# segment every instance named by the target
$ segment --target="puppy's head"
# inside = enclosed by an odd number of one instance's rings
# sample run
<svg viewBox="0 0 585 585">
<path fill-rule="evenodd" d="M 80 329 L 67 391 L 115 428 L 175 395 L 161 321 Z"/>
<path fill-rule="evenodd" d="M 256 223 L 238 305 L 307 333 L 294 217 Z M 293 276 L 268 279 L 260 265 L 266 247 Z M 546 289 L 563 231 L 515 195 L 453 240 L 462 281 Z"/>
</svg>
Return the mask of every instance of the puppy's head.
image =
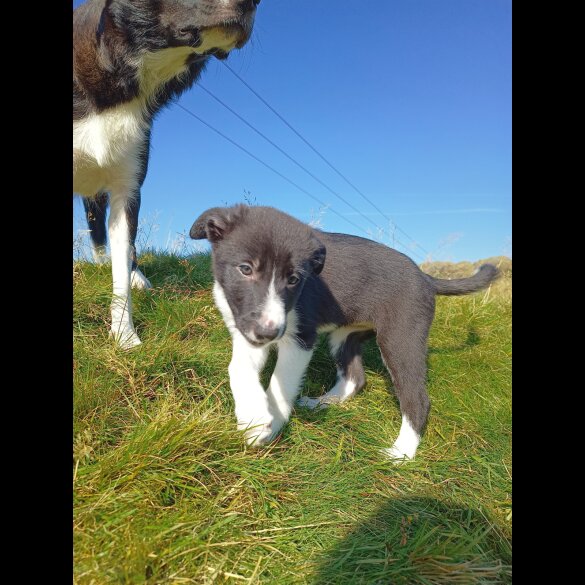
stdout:
<svg viewBox="0 0 585 585">
<path fill-rule="evenodd" d="M 250 37 L 259 0 L 107 0 L 106 7 L 107 13 L 118 28 L 122 30 L 130 42 L 150 50 L 158 50 L 171 47 L 193 47 L 193 52 L 203 55 L 214 55 L 221 59 L 226 57 L 233 48 L 241 48 Z"/>
<path fill-rule="evenodd" d="M 307 279 L 322 272 L 326 251 L 315 230 L 293 218 L 273 208 L 238 205 L 230 208 L 212 208 L 203 213 L 195 222 L 189 233 L 193 239 L 208 239 L 212 245 L 214 275 L 226 298 L 237 328 L 248 341 L 255 345 L 262 345 L 280 339 L 286 331 L 286 314 L 294 307 Z"/>
</svg>

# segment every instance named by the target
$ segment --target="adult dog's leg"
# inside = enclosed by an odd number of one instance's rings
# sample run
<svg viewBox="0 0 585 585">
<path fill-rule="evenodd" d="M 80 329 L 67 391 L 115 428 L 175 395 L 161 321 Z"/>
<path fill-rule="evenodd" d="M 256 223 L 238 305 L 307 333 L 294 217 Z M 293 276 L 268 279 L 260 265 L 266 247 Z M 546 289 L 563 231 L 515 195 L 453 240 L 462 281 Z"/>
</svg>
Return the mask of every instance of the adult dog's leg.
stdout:
<svg viewBox="0 0 585 585">
<path fill-rule="evenodd" d="M 107 241 L 106 222 L 106 212 L 108 204 L 108 193 L 100 193 L 94 198 L 82 198 L 92 243 L 92 252 L 95 263 L 103 263 L 107 261 L 106 250 Z M 132 263 L 131 287 L 142 289 L 153 287 L 149 281 L 137 267 L 135 242 L 137 233 L 138 217 L 141 201 L 140 192 L 128 202 L 127 213 Z"/>
<path fill-rule="evenodd" d="M 235 404 L 235 412 L 238 423 L 238 429 L 243 430 L 248 443 L 257 446 L 263 444 L 272 433 L 272 424 L 273 418 L 269 411 L 269 407 L 266 393 L 260 382 L 259 375 L 266 362 L 268 347 L 256 347 L 251 345 L 238 330 L 233 330 L 232 334 L 233 348 L 232 358 L 228 368 L 230 379 L 230 384 Z"/>
<path fill-rule="evenodd" d="M 141 343 L 135 332 L 132 317 L 132 302 L 130 290 L 132 259 L 130 239 L 130 231 L 127 212 L 129 198 L 127 190 L 112 190 L 110 197 L 109 233 L 112 263 L 113 289 L 113 297 L 111 309 L 112 320 L 111 333 L 122 348 L 128 349 Z"/>
<path fill-rule="evenodd" d="M 140 190 L 138 192 L 129 202 L 127 208 L 127 213 L 129 229 L 130 247 L 130 251 L 132 263 L 131 284 L 132 288 L 145 289 L 153 288 L 150 281 L 145 277 L 137 266 L 136 249 L 135 243 L 137 234 L 138 224 L 138 218 L 141 202 Z"/>
<path fill-rule="evenodd" d="M 294 402 L 300 391 L 302 382 L 314 350 L 301 348 L 293 338 L 285 338 L 278 345 L 278 359 L 270 383 L 268 391 L 269 408 L 273 418 L 272 433 L 265 438 L 265 443 L 275 437 L 289 418 Z"/>
<path fill-rule="evenodd" d="M 92 252 L 94 260 L 97 264 L 106 262 L 106 246 L 107 242 L 106 223 L 106 211 L 108 203 L 108 197 L 107 193 L 99 193 L 93 198 L 88 198 L 84 197 L 82 200 L 84 206 L 87 223 L 90 231 L 90 237 L 92 244 Z"/>
</svg>

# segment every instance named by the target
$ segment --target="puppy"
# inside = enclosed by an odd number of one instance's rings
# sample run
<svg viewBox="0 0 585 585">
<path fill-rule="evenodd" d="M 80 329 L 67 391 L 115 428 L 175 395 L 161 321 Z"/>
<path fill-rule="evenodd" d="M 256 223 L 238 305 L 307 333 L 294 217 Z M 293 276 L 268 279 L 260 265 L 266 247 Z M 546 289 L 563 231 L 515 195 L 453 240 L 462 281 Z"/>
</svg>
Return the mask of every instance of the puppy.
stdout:
<svg viewBox="0 0 585 585">
<path fill-rule="evenodd" d="M 233 352 L 229 373 L 238 424 L 249 444 L 264 445 L 275 437 L 289 418 L 297 397 L 319 333 L 328 333 L 330 350 L 337 366 L 337 382 L 331 390 L 319 398 L 301 398 L 298 403 L 311 409 L 348 400 L 365 385 L 360 346 L 367 339 L 375 336 L 384 362 L 393 380 L 402 415 L 402 425 L 394 446 L 384 450 L 390 459 L 414 458 L 429 413 L 430 403 L 425 387 L 427 340 L 434 313 L 436 295 L 459 295 L 471 293 L 487 287 L 497 276 L 497 268 L 486 263 L 471 278 L 448 280 L 436 279 L 422 272 L 411 259 L 393 249 L 360 237 L 318 231 L 273 208 L 239 206 L 228 208 L 212 208 L 202 214 L 191 227 L 190 236 L 195 239 L 207 238 L 212 244 L 215 301 L 232 336 Z M 267 393 L 258 380 L 272 344 L 278 348 L 278 358 Z"/>
<path fill-rule="evenodd" d="M 88 0 L 73 11 L 73 192 L 83 196 L 95 261 L 103 261 L 106 247 L 106 211 L 109 193 L 110 213 L 108 227 L 112 260 L 113 292 L 111 333 L 122 346 L 128 349 L 140 343 L 133 326 L 130 286 L 151 287 L 137 267 L 135 245 L 141 196 L 140 191 L 147 171 L 152 120 L 162 107 L 194 84 L 211 55 L 224 59 L 232 49 L 242 47 L 250 37 L 258 0 Z"/>
</svg>

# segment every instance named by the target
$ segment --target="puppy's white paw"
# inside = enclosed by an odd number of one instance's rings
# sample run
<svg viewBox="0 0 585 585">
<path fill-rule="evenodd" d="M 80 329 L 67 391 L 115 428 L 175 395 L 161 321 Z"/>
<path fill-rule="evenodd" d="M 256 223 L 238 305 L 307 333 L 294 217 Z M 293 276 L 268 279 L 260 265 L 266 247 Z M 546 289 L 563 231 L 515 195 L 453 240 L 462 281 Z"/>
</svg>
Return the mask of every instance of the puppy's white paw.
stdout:
<svg viewBox="0 0 585 585">
<path fill-rule="evenodd" d="M 420 440 L 420 435 L 414 429 L 407 416 L 403 414 L 402 423 L 398 437 L 391 448 L 381 450 L 385 457 L 396 463 L 400 463 L 406 461 L 414 459 Z"/>
<path fill-rule="evenodd" d="M 251 447 L 260 447 L 266 445 L 271 442 L 275 434 L 272 429 L 271 423 L 266 425 L 260 425 L 249 429 L 245 431 L 245 436 L 247 444 Z"/>
<path fill-rule="evenodd" d="M 131 327 L 112 326 L 110 332 L 110 337 L 114 338 L 119 347 L 125 350 L 129 350 L 141 344 L 141 342 L 135 331 Z"/>
<path fill-rule="evenodd" d="M 269 416 L 262 419 L 257 418 L 253 420 L 248 419 L 246 420 L 238 418 L 238 429 L 244 431 L 245 438 L 248 445 L 254 447 L 258 447 L 266 445 L 276 438 L 283 426 L 283 422 Z"/>
<path fill-rule="evenodd" d="M 385 458 L 389 460 L 395 464 L 400 464 L 413 459 L 414 458 L 414 454 L 411 456 L 404 452 L 394 445 L 393 447 L 389 448 L 381 449 L 380 451 Z"/>
<path fill-rule="evenodd" d="M 325 408 L 329 405 L 321 402 L 319 398 L 311 398 L 306 396 L 302 396 L 297 399 L 296 404 L 298 406 L 305 407 L 313 410 L 316 409 Z"/>
<path fill-rule="evenodd" d="M 150 282 L 142 273 L 137 267 L 136 269 L 132 271 L 131 278 L 131 284 L 132 288 L 141 289 L 151 289 L 152 285 Z"/>
</svg>

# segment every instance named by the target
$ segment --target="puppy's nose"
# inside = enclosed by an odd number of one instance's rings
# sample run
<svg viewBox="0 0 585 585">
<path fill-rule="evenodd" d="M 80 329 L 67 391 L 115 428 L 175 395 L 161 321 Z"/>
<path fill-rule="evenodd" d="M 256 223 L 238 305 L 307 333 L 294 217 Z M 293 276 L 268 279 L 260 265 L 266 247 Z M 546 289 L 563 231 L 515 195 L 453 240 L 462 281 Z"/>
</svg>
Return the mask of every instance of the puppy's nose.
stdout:
<svg viewBox="0 0 585 585">
<path fill-rule="evenodd" d="M 254 333 L 256 337 L 259 341 L 266 342 L 273 340 L 279 335 L 280 329 L 279 327 L 275 327 L 273 322 L 269 322 L 263 325 L 257 324 L 254 329 Z"/>
</svg>

